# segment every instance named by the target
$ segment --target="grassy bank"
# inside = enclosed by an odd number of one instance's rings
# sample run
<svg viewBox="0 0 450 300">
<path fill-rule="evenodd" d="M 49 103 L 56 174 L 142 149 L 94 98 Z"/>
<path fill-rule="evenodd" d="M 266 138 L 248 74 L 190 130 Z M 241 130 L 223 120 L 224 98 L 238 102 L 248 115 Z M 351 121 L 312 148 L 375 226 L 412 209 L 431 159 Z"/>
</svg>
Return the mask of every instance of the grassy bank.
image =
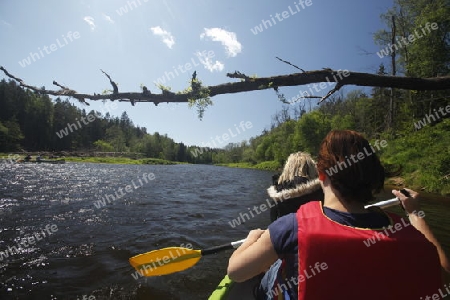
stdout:
<svg viewBox="0 0 450 300">
<path fill-rule="evenodd" d="M 256 169 L 263 170 L 274 171 L 274 172 L 278 170 L 282 167 L 278 162 L 274 161 L 267 161 L 256 164 L 249 163 L 247 162 L 236 163 L 220 164 L 217 165 L 221 166 L 231 167 L 238 168 L 243 168 Z"/>
<path fill-rule="evenodd" d="M 163 165 L 168 165 L 181 164 L 183 163 L 170 161 L 162 159 L 150 158 L 140 158 L 136 159 L 127 157 L 113 157 L 109 156 L 105 157 L 78 156 L 77 156 L 66 156 L 57 159 L 63 159 L 67 162 L 98 163 L 121 164 L 140 164 Z M 10 158 L 15 159 L 20 158 L 24 159 L 25 155 L 17 155 L 6 153 L 0 153 L 0 158 L 1 158 L 6 160 Z M 32 156 L 32 161 L 34 161 L 36 156 Z M 45 156 L 44 159 L 48 159 Z"/>
<path fill-rule="evenodd" d="M 406 186 L 419 191 L 423 191 L 445 195 L 450 195 L 450 119 L 446 119 L 441 122 L 433 125 L 429 124 L 418 130 L 397 136 L 394 140 L 383 136 L 379 139 L 384 139 L 389 143 L 386 147 L 377 152 L 383 164 L 390 170 L 401 170 L 399 176 L 386 179 L 386 185 L 402 186 Z M 257 164 L 245 163 L 222 164 L 223 166 L 278 171 L 281 167 L 277 161 L 268 161 Z"/>
<path fill-rule="evenodd" d="M 428 192 L 437 193 L 444 195 L 450 195 L 450 119 L 446 119 L 440 123 L 433 126 L 428 125 L 419 130 L 392 140 L 388 140 L 388 145 L 383 151 L 380 157 L 383 163 L 389 165 L 398 166 L 402 167 L 400 177 L 398 177 L 388 180 L 389 184 L 393 181 L 400 183 L 418 190 L 423 190 Z"/>
</svg>

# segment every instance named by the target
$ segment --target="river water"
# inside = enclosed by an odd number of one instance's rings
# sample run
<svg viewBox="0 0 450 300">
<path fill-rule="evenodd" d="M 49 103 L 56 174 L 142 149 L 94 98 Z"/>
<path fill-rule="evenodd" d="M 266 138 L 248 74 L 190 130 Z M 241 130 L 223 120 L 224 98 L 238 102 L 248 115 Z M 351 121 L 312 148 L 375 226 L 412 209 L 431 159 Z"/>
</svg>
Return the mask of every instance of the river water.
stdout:
<svg viewBox="0 0 450 300">
<path fill-rule="evenodd" d="M 138 278 L 127 260 L 134 255 L 166 247 L 190 244 L 197 250 L 245 238 L 250 229 L 267 227 L 269 223 L 269 211 L 261 212 L 240 226 L 231 226 L 232 221 L 253 206 L 266 203 L 266 188 L 270 185 L 272 172 L 201 165 L 178 165 L 164 166 L 67 163 L 63 165 L 40 164 L 2 165 L 0 175 L 0 299 L 80 299 L 91 296 L 100 299 L 206 299 L 224 275 L 231 251 L 205 256 L 193 267 L 182 272 L 158 277 Z M 450 199 L 425 194 L 423 207 L 429 222 L 446 249 L 450 249 L 449 219 Z M 392 198 L 391 194 L 385 192 L 380 195 L 380 200 Z"/>
</svg>

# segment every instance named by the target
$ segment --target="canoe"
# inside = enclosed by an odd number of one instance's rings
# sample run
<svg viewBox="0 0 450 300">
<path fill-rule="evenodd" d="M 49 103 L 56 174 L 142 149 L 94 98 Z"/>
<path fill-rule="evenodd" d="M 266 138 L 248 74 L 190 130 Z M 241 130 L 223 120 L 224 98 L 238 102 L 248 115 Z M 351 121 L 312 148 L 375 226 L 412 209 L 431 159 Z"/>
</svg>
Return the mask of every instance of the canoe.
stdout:
<svg viewBox="0 0 450 300">
<path fill-rule="evenodd" d="M 65 162 L 65 160 L 64 159 L 61 159 L 57 160 L 44 160 L 36 161 L 36 163 L 43 163 L 58 164 L 64 164 Z"/>
<path fill-rule="evenodd" d="M 61 159 L 57 160 L 43 160 L 35 161 L 37 160 L 28 161 L 20 160 L 16 162 L 18 163 L 41 163 L 58 164 L 64 164 L 65 162 L 65 160 L 64 159 Z"/>
<path fill-rule="evenodd" d="M 256 286 L 258 286 L 260 281 L 260 277 L 258 276 L 255 277 L 242 283 L 238 283 L 234 282 L 226 275 L 225 276 L 207 300 L 254 300 L 255 298 L 253 293 Z"/>
</svg>

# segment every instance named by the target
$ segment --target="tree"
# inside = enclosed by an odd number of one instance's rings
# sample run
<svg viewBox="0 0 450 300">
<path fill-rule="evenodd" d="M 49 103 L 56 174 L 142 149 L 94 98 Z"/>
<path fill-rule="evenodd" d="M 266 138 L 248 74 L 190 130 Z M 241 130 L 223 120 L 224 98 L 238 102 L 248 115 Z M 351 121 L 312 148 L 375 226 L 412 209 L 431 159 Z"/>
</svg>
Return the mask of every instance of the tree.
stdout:
<svg viewBox="0 0 450 300">
<path fill-rule="evenodd" d="M 440 78 L 450 75 L 450 23 L 448 19 L 450 12 L 450 6 L 447 0 L 437 0 L 433 1 L 421 0 L 395 0 L 393 7 L 381 16 L 388 28 L 392 27 L 394 18 L 396 27 L 395 33 L 382 29 L 374 35 L 375 42 L 389 50 L 395 50 L 398 55 L 395 62 L 399 67 L 400 72 L 409 77 L 417 77 Z M 399 109 L 401 115 L 416 117 L 422 117 L 426 114 L 431 114 L 434 109 L 446 104 L 446 92 L 433 89 L 426 91 L 416 91 L 412 90 L 407 92 L 403 91 L 397 92 L 393 96 L 395 100 L 392 106 L 395 116 L 395 110 Z M 399 119 L 392 116 L 392 124 L 406 128 L 403 124 L 394 124 Z M 397 42 L 395 44 L 390 38 L 394 36 Z M 403 105 L 405 100 L 409 102 L 408 106 Z"/>
<path fill-rule="evenodd" d="M 14 120 L 6 121 L 3 125 L 0 121 L 0 151 L 13 151 L 18 150 L 20 146 L 20 142 L 24 137 L 16 120 L 12 119 Z"/>
<path fill-rule="evenodd" d="M 109 143 L 105 141 L 101 140 L 98 140 L 94 142 L 94 147 L 95 145 L 96 150 L 104 152 L 112 152 L 114 151 L 114 147 Z"/>
</svg>

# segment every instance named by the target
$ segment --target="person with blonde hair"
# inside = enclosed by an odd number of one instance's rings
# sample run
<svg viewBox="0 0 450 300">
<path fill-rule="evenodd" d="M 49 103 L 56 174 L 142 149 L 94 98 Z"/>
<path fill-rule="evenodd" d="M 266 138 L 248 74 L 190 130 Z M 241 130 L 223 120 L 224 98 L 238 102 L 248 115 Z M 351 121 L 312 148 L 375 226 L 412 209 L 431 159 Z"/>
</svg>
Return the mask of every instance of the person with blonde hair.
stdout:
<svg viewBox="0 0 450 300">
<path fill-rule="evenodd" d="M 318 177 L 318 173 L 316 168 L 316 164 L 309 153 L 299 151 L 295 153 L 290 154 L 284 166 L 282 173 L 278 176 L 273 177 L 273 184 L 267 190 L 269 196 L 275 203 L 270 212 L 270 217 L 272 222 L 280 217 L 290 213 L 296 212 L 301 205 L 313 200 L 323 200 L 323 192 Z"/>
<path fill-rule="evenodd" d="M 294 213 L 303 205 L 311 201 L 323 201 L 324 196 L 320 182 L 318 178 L 318 174 L 315 162 L 309 153 L 299 151 L 291 154 L 287 159 L 282 172 L 279 176 L 273 177 L 273 184 L 267 190 L 268 194 L 275 203 L 270 210 L 271 223 L 283 216 Z M 298 260 L 295 254 L 289 253 L 279 257 L 264 275 L 261 280 L 260 288 L 257 293 L 257 299 L 264 299 L 265 292 L 264 287 L 281 286 L 285 286 L 288 284 L 287 280 L 294 275 L 293 268 L 287 267 L 293 265 L 298 265 Z M 284 299 L 289 299 L 288 295 L 289 291 L 285 289 L 279 292 L 284 295 Z"/>
</svg>

